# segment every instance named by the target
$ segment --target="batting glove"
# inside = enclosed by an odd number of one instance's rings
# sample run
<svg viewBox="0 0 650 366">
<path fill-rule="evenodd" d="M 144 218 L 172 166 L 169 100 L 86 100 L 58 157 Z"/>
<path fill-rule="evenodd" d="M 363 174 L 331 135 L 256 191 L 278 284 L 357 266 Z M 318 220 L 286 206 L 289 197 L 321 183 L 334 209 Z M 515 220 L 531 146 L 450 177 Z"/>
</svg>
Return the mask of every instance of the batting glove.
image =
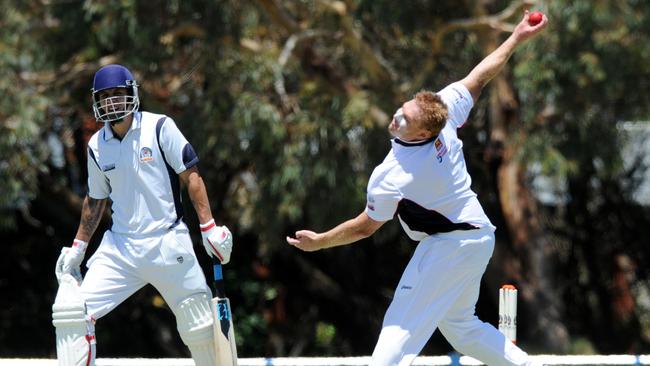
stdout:
<svg viewBox="0 0 650 366">
<path fill-rule="evenodd" d="M 81 284 L 82 278 L 80 268 L 81 263 L 85 255 L 88 243 L 79 239 L 75 239 L 71 247 L 63 247 L 60 255 L 57 261 L 55 271 L 56 277 L 59 282 L 64 274 L 70 274 Z"/>
<path fill-rule="evenodd" d="M 204 246 L 209 256 L 218 258 L 222 264 L 226 264 L 229 262 L 233 245 L 232 234 L 226 226 L 217 226 L 212 218 L 211 220 L 204 224 L 200 224 L 201 232 Z"/>
</svg>

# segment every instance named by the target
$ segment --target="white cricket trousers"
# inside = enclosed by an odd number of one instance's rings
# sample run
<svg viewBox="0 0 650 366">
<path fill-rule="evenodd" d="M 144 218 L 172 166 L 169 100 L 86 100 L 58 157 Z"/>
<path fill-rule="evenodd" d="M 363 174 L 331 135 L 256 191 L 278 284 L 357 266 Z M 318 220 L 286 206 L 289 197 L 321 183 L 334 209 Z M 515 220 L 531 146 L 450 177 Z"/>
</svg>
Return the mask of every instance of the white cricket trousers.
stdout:
<svg viewBox="0 0 650 366">
<path fill-rule="evenodd" d="M 458 352 L 475 358 L 490 366 L 513 365 L 526 365 L 529 361 L 528 355 L 517 347 L 493 326 L 479 320 L 475 314 L 475 306 L 478 299 L 481 279 L 494 249 L 494 235 L 491 228 L 473 230 L 457 231 L 433 235 L 421 241 L 418 245 L 400 280 L 395 292 L 394 298 L 386 312 L 381 332 L 372 356 L 371 366 L 405 366 L 410 365 L 437 328 Z"/>
<path fill-rule="evenodd" d="M 204 275 L 196 258 L 187 227 L 182 223 L 175 228 L 155 235 L 134 237 L 106 231 L 97 250 L 87 262 L 88 270 L 80 287 L 86 303 L 88 313 L 95 321 L 107 314 L 138 290 L 149 283 L 156 288 L 176 315 L 179 303 L 197 293 L 211 294 Z"/>
</svg>

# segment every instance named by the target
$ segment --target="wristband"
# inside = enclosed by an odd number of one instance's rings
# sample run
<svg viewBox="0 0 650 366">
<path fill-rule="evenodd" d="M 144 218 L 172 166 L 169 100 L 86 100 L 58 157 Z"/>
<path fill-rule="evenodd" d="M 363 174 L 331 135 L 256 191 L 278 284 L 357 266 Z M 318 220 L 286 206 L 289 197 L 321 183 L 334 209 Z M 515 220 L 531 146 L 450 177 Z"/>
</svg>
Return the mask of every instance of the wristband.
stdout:
<svg viewBox="0 0 650 366">
<path fill-rule="evenodd" d="M 207 222 L 208 223 L 200 224 L 200 229 L 203 234 L 216 226 L 214 219 L 212 219 Z"/>
<path fill-rule="evenodd" d="M 72 244 L 72 248 L 75 248 L 79 251 L 84 252 L 86 249 L 88 245 L 88 242 L 78 239 L 74 239 Z"/>
</svg>

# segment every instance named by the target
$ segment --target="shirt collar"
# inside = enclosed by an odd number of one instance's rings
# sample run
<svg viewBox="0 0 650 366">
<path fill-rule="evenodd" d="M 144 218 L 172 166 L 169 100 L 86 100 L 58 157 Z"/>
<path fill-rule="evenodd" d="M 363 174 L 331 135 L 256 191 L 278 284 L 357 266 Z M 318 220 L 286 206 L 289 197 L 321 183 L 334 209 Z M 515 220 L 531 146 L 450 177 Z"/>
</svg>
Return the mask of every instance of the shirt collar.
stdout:
<svg viewBox="0 0 650 366">
<path fill-rule="evenodd" d="M 140 128 L 141 126 L 141 112 L 136 112 L 135 111 L 133 120 L 129 130 L 129 132 Z M 110 123 L 105 123 L 103 128 L 104 140 L 107 141 L 113 138 L 115 138 L 113 131 L 110 126 Z"/>
<path fill-rule="evenodd" d="M 392 141 L 397 144 L 407 147 L 412 147 L 425 145 L 435 140 L 438 136 L 434 136 L 428 139 L 416 141 L 411 141 L 409 142 L 401 140 L 398 138 L 394 138 Z"/>
</svg>

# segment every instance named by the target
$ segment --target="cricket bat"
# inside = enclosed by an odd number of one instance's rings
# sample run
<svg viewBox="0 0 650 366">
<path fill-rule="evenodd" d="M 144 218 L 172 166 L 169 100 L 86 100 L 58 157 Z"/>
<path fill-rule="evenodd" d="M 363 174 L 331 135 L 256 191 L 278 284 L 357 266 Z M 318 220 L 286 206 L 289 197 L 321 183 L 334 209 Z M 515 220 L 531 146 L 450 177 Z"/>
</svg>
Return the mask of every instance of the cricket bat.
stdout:
<svg viewBox="0 0 650 366">
<path fill-rule="evenodd" d="M 236 346 L 234 335 L 234 329 L 232 319 L 232 314 L 229 300 L 225 294 L 222 266 L 219 260 L 213 256 L 213 266 L 214 280 L 213 284 L 214 290 L 214 296 L 211 301 L 211 309 L 213 317 L 213 328 L 216 356 L 219 366 L 238 366 Z"/>
</svg>

